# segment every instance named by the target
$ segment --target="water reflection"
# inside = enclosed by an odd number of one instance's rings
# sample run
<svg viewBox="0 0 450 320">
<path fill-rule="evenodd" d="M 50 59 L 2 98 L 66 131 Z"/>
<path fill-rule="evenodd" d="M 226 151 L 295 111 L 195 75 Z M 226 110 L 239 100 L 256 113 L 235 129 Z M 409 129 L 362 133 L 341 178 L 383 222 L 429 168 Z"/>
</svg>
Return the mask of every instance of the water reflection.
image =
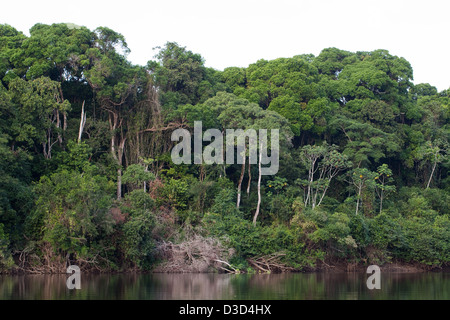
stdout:
<svg viewBox="0 0 450 320">
<path fill-rule="evenodd" d="M 239 299 L 274 300 L 363 299 L 415 299 L 428 300 L 435 299 L 446 300 L 450 299 L 450 274 L 446 273 L 381 273 L 381 290 L 369 290 L 366 285 L 368 274 L 352 273 L 339 274 L 327 273 L 300 274 L 242 274 L 238 275 L 216 274 L 127 274 L 105 275 L 81 275 L 81 290 L 69 290 L 66 286 L 67 275 L 37 275 L 15 276 L 0 276 L 0 300 L 15 300 L 24 299 L 28 300 L 91 299 L 102 300 L 106 299 L 123 300 L 131 299 L 136 300 L 168 300 L 172 299 L 181 300 L 228 300 Z"/>
</svg>

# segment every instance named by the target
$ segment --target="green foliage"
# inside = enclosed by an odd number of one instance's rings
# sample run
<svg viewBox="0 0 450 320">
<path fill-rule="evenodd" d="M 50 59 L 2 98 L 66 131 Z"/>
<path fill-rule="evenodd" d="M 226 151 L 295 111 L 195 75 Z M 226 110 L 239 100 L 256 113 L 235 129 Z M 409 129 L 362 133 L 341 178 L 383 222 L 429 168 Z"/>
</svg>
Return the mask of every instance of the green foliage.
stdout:
<svg viewBox="0 0 450 320">
<path fill-rule="evenodd" d="M 35 189 L 37 196 L 35 211 L 27 218 L 29 236 L 36 240 L 48 242 L 56 253 L 75 253 L 81 257 L 91 245 L 94 242 L 112 233 L 113 220 L 109 213 L 112 200 L 111 196 L 112 186 L 106 179 L 95 174 L 95 168 L 89 166 L 81 172 L 63 170 L 41 178 Z"/>
<path fill-rule="evenodd" d="M 389 195 L 390 194 L 395 192 L 396 191 L 396 187 L 388 184 L 393 182 L 392 173 L 392 172 L 386 164 L 384 164 L 379 167 L 378 166 L 377 173 L 378 174 L 374 179 L 376 180 L 375 185 L 375 189 L 380 200 L 380 212 L 382 211 L 383 203 L 383 199 Z"/>
<path fill-rule="evenodd" d="M 273 189 L 277 194 L 282 190 L 286 188 L 288 184 L 287 183 L 287 179 L 276 176 L 275 175 L 274 180 L 271 180 L 267 181 L 267 184 L 269 188 L 273 188 Z"/>
<path fill-rule="evenodd" d="M 444 216 L 438 217 L 431 221 L 426 218 L 415 217 L 402 221 L 402 226 L 404 229 L 404 235 L 407 248 L 408 249 L 400 254 L 402 258 L 430 265 L 438 266 L 449 262 L 449 227 L 450 227 L 448 214 Z"/>
<path fill-rule="evenodd" d="M 234 261 L 245 265 L 242 259 L 250 258 L 278 253 L 284 253 L 283 263 L 297 269 L 302 269 L 315 266 L 316 261 L 324 256 L 320 250 L 314 250 L 306 248 L 300 237 L 291 229 L 283 225 L 264 226 L 258 225 L 255 227 L 249 220 L 243 219 L 235 215 L 226 215 L 222 217 L 212 214 L 205 216 L 205 221 L 208 225 L 212 235 L 220 237 L 226 237 L 228 244 L 236 250 L 236 256 L 240 258 Z"/>
<path fill-rule="evenodd" d="M 192 210 L 202 213 L 207 209 L 205 208 L 210 208 L 214 201 L 214 196 L 219 188 L 214 185 L 218 182 L 207 180 L 201 181 L 195 181 L 193 182 L 189 191 L 189 195 L 192 200 L 190 201 Z"/>
<path fill-rule="evenodd" d="M 350 233 L 351 230 L 349 225 L 350 223 L 350 219 L 345 213 L 336 212 L 328 217 L 327 216 L 326 222 L 323 227 L 319 228 L 314 232 L 310 235 L 310 239 L 315 242 L 325 242 L 329 250 L 337 251 L 334 254 L 338 256 L 344 254 L 344 256 L 348 255 L 351 250 L 356 248 L 357 244 Z"/>
<path fill-rule="evenodd" d="M 163 90 L 161 98 L 163 106 L 170 109 L 176 109 L 177 105 L 194 104 L 202 102 L 211 97 L 218 91 L 226 87 L 217 84 L 218 80 L 216 76 L 217 72 L 204 66 L 204 61 L 201 55 L 192 52 L 174 42 L 167 42 L 164 47 L 158 47 L 159 51 L 155 57 L 158 61 L 149 61 L 147 65 L 148 69 L 153 73 L 155 83 Z"/>
<path fill-rule="evenodd" d="M 269 195 L 268 193 L 269 201 L 267 206 L 270 210 L 269 213 L 272 219 L 273 220 L 278 222 L 287 224 L 293 216 L 292 205 L 292 198 L 287 196 L 283 194 Z"/>
<path fill-rule="evenodd" d="M 404 232 L 401 225 L 402 218 L 385 212 L 383 212 L 372 219 L 366 219 L 366 223 L 369 224 L 369 241 L 365 243 L 364 247 L 374 247 L 381 252 L 381 258 L 388 262 L 394 255 L 398 257 L 403 252 L 406 250 Z M 381 261 L 372 261 L 376 263 Z"/>
<path fill-rule="evenodd" d="M 11 61 L 13 56 L 17 54 L 23 42 L 26 38 L 24 34 L 18 31 L 11 26 L 3 24 L 4 25 L 0 25 L 0 78 L 5 85 L 12 79 L 18 76 L 13 70 L 14 66 Z"/>
<path fill-rule="evenodd" d="M 0 273 L 4 271 L 8 271 L 9 270 L 14 266 L 14 262 L 12 256 L 10 255 L 9 248 L 9 235 L 4 232 L 4 229 L 3 224 L 0 224 Z"/>
<path fill-rule="evenodd" d="M 234 190 L 230 189 L 221 189 L 217 194 L 214 199 L 214 203 L 211 208 L 211 212 L 219 214 L 221 216 L 227 216 L 238 215 L 238 210 L 235 204 L 235 194 Z"/>
<path fill-rule="evenodd" d="M 128 166 L 123 174 L 122 179 L 123 182 L 132 185 L 136 188 L 139 185 L 143 185 L 144 182 L 147 182 L 155 179 L 155 177 L 153 173 L 148 171 L 141 165 L 133 164 Z"/>
<path fill-rule="evenodd" d="M 44 148 L 44 152 L 50 152 L 49 148 L 51 144 L 61 132 L 57 124 L 57 119 L 59 112 L 64 113 L 70 110 L 70 103 L 67 101 L 62 101 L 59 95 L 60 84 L 45 77 L 41 77 L 31 81 L 27 81 L 17 78 L 11 81 L 9 84 L 10 106 L 5 113 L 9 117 L 10 121 L 9 127 L 6 132 L 10 135 L 14 142 L 23 147 L 30 148 L 37 144 L 42 144 L 48 148 L 48 150 Z"/>
<path fill-rule="evenodd" d="M 92 154 L 92 149 L 84 142 L 78 143 L 72 140 L 68 142 L 67 151 L 63 151 L 57 154 L 53 160 L 58 166 L 58 170 L 62 170 L 75 171 L 81 172 L 90 165 L 89 160 Z"/>
<path fill-rule="evenodd" d="M 124 235 L 123 240 L 123 250 L 127 261 L 132 265 L 136 265 L 140 268 L 146 270 L 150 269 L 153 261 L 154 261 L 154 250 L 155 244 L 152 231 L 155 225 L 155 219 L 153 211 L 155 204 L 152 198 L 141 189 L 139 190 L 135 190 L 128 194 L 124 200 L 124 203 L 122 207 L 122 212 L 127 215 L 127 219 L 123 226 L 123 231 Z"/>
<path fill-rule="evenodd" d="M 165 204 L 175 209 L 180 210 L 186 209 L 188 207 L 189 193 L 189 184 L 187 179 L 178 179 L 170 178 L 163 182 L 163 186 L 158 190 L 159 200 L 161 204 Z"/>
<path fill-rule="evenodd" d="M 82 54 L 89 48 L 93 35 L 86 27 L 74 28 L 69 28 L 66 23 L 52 25 L 36 24 L 30 30 L 30 37 L 23 40 L 21 48 L 10 58 L 15 67 L 14 71 L 18 76 L 26 75 L 26 79 L 35 79 L 43 76 L 50 77 L 52 80 L 59 81 L 64 77 L 64 72 L 69 60 L 76 56 Z M 73 75 L 79 75 L 80 70 L 75 69 Z"/>
<path fill-rule="evenodd" d="M 448 234 L 449 230 L 448 218 L 448 214 L 441 215 L 432 209 L 430 203 L 419 193 L 428 193 L 418 189 L 404 189 L 400 190 L 399 209 L 403 214 L 401 215 L 384 211 L 372 219 L 366 219 L 370 230 L 369 234 L 370 240 L 364 244 L 373 246 L 382 251 L 385 261 L 394 258 L 401 259 L 405 261 L 421 263 L 433 266 L 440 266 L 449 262 L 448 251 L 449 241 Z"/>
<path fill-rule="evenodd" d="M 421 84 L 414 85 L 411 89 L 411 93 L 417 97 L 422 96 L 432 96 L 437 95 L 438 91 L 436 88 L 437 87 L 432 86 L 428 83 L 419 83 Z"/>
<path fill-rule="evenodd" d="M 23 224 L 26 217 L 33 208 L 34 197 L 31 186 L 29 185 L 31 178 L 31 159 L 28 153 L 20 149 L 14 152 L 6 146 L 7 140 L 4 135 L 0 135 L 0 222 L 5 232 L 9 234 L 9 238 L 8 242 L 13 248 L 17 249 L 24 242 L 23 233 Z"/>
<path fill-rule="evenodd" d="M 400 147 L 396 135 L 392 133 L 387 133 L 368 122 L 364 123 L 360 121 L 348 118 L 341 115 L 336 115 L 330 122 L 331 128 L 340 132 L 344 135 L 343 140 L 341 140 L 345 145 L 343 153 L 348 156 L 351 161 L 356 164 L 368 165 L 372 162 L 376 163 L 382 159 L 400 150 Z"/>
</svg>

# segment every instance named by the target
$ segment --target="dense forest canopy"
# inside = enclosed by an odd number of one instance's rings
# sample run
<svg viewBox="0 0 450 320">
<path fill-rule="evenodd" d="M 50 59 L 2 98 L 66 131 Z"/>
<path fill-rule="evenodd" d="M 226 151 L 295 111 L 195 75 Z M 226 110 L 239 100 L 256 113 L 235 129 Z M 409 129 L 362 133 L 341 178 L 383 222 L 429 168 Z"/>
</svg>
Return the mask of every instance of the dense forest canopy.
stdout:
<svg viewBox="0 0 450 320">
<path fill-rule="evenodd" d="M 206 67 L 203 57 L 174 42 L 167 42 L 145 66 L 134 65 L 126 59 L 129 49 L 123 35 L 106 27 L 91 30 L 71 24 L 35 24 L 27 37 L 10 25 L 0 25 L 0 271 L 63 272 L 68 264 L 77 264 L 85 270 L 110 271 L 134 270 L 185 271 L 274 271 L 303 270 L 340 262 L 381 264 L 395 261 L 437 267 L 448 266 L 450 259 L 449 103 L 450 89 L 440 92 L 430 84 L 413 84 L 413 67 L 409 62 L 384 50 L 357 53 L 328 47 L 317 56 L 309 54 L 271 60 L 259 60 L 245 68 L 231 67 L 221 71 Z M 170 135 L 178 127 L 193 131 L 195 121 L 202 121 L 203 129 L 280 129 L 280 168 L 276 176 L 261 176 L 259 166 L 248 161 L 241 164 L 173 164 L 170 154 L 175 144 Z"/>
</svg>

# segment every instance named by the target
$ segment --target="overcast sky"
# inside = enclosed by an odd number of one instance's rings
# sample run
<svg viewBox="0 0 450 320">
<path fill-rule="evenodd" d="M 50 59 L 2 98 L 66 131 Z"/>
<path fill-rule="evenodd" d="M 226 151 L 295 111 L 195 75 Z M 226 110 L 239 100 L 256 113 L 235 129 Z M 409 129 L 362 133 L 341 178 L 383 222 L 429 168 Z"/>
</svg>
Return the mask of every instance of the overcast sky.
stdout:
<svg viewBox="0 0 450 320">
<path fill-rule="evenodd" d="M 129 61 L 143 65 L 155 55 L 154 47 L 163 45 L 168 41 L 174 41 L 190 50 L 203 56 L 207 66 L 221 70 L 230 66 L 246 67 L 260 59 L 271 59 L 310 53 L 318 55 L 323 48 L 333 47 L 354 52 L 387 49 L 391 54 L 408 59 L 414 70 L 414 83 L 428 82 L 441 90 L 450 88 L 450 16 L 450 0 L 374 0 L 370 1 L 360 0 L 297 0 L 229 0 L 223 1 L 207 0 L 137 1 L 133 0 L 121 1 L 114 0 L 106 1 L 90 0 L 60 1 L 54 0 L 16 1 L 1 2 L 0 9 L 0 23 L 7 23 L 28 35 L 30 27 L 37 23 L 49 24 L 63 22 L 69 22 L 88 27 L 92 30 L 100 26 L 106 26 L 124 35 L 131 50 Z"/>
</svg>

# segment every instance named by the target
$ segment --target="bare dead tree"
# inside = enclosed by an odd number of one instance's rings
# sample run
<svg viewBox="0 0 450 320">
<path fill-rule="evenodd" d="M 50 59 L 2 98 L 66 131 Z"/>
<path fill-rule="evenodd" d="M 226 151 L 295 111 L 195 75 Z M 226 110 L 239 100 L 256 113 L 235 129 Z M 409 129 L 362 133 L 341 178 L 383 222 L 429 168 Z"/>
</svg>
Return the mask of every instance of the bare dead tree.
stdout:
<svg viewBox="0 0 450 320">
<path fill-rule="evenodd" d="M 80 144 L 82 135 L 86 121 L 86 113 L 84 109 L 85 105 L 85 101 L 83 101 L 82 106 L 81 116 L 79 129 L 78 140 L 78 144 L 79 142 Z"/>
</svg>

